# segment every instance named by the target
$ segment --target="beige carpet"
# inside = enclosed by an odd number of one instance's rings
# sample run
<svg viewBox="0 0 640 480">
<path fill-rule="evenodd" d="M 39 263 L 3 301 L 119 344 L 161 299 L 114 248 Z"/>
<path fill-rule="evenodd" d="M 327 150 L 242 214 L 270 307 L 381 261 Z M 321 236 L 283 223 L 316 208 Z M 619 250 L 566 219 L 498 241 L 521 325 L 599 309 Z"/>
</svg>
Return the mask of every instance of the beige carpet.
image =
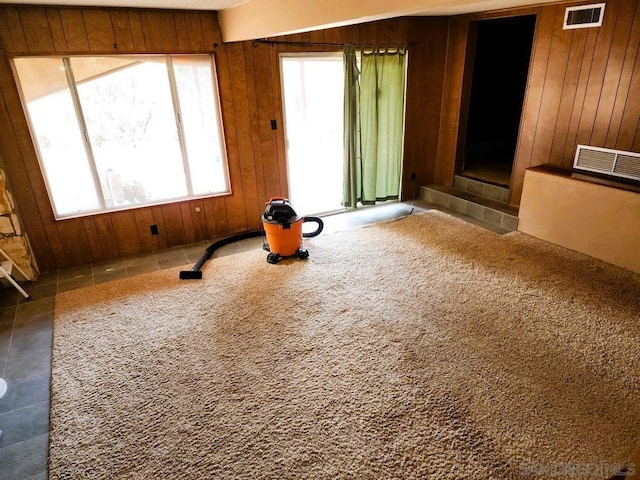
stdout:
<svg viewBox="0 0 640 480">
<path fill-rule="evenodd" d="M 214 259 L 205 266 L 203 281 L 178 281 L 178 268 L 61 294 L 56 298 L 51 407 L 50 478 L 392 479 L 492 479 L 547 477 L 571 467 L 575 478 L 595 478 L 589 470 L 624 461 L 640 434 L 640 276 L 519 234 L 500 236 L 434 211 L 381 225 L 325 235 L 306 242 L 311 254 L 309 261 L 287 260 L 275 266 L 267 264 L 263 250 Z"/>
</svg>

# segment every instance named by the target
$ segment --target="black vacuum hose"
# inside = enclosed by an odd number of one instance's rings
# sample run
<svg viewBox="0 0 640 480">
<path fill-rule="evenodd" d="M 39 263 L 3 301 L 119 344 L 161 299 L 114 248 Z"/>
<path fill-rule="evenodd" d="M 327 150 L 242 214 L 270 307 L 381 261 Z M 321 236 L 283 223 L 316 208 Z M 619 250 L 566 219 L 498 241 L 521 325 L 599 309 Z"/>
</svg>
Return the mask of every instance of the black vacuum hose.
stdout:
<svg viewBox="0 0 640 480">
<path fill-rule="evenodd" d="M 202 273 L 201 268 L 211 257 L 215 250 L 234 242 L 250 238 L 262 236 L 265 234 L 264 230 L 253 230 L 226 237 L 213 243 L 205 249 L 205 253 L 201 256 L 190 270 L 180 271 L 179 278 L 182 279 L 202 279 Z"/>
<path fill-rule="evenodd" d="M 304 223 L 311 222 L 317 223 L 318 227 L 315 231 L 306 233 L 302 233 L 304 238 L 309 238 L 314 237 L 320 234 L 324 228 L 324 224 L 321 218 L 317 217 L 309 216 L 308 217 L 304 217 Z"/>
<path fill-rule="evenodd" d="M 179 279 L 202 279 L 203 275 L 201 269 L 206 262 L 212 257 L 214 251 L 231 243 L 242 240 L 266 235 L 265 231 L 261 229 L 244 232 L 221 239 L 211 244 L 190 270 L 179 271 Z M 314 237 L 320 234 L 324 228 L 324 224 L 321 218 L 310 216 L 304 218 L 303 223 L 312 222 L 318 225 L 317 229 L 311 232 L 303 233 L 303 238 L 309 238 Z"/>
</svg>

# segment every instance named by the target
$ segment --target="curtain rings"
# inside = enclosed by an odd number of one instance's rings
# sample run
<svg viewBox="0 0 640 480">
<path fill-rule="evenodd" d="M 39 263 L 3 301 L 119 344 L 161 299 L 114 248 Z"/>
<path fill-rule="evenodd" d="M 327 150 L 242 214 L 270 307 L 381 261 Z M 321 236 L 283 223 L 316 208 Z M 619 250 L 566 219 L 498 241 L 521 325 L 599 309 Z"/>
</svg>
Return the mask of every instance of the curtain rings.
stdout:
<svg viewBox="0 0 640 480">
<path fill-rule="evenodd" d="M 362 55 L 394 55 L 398 54 L 401 55 L 405 55 L 407 51 L 407 44 L 381 44 L 379 45 L 376 44 L 372 45 L 360 45 Z"/>
</svg>

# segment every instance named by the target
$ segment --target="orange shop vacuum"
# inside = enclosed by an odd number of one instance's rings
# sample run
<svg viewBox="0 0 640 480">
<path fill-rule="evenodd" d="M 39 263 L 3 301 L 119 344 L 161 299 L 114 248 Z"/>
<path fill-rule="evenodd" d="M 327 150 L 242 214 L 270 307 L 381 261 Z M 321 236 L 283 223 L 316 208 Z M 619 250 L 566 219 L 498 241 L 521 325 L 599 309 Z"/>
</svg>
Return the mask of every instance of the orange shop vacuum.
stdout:
<svg viewBox="0 0 640 480">
<path fill-rule="evenodd" d="M 315 237 L 323 231 L 324 223 L 319 217 L 306 217 L 298 216 L 288 200 L 282 197 L 272 197 L 266 204 L 265 212 L 262 216 L 262 223 L 266 238 L 263 248 L 270 252 L 267 257 L 267 263 L 276 264 L 281 258 L 296 256 L 301 259 L 309 258 L 309 252 L 303 245 L 303 238 Z M 303 232 L 302 225 L 307 222 L 313 222 L 317 224 L 316 230 L 309 232 Z"/>
<path fill-rule="evenodd" d="M 303 246 L 302 239 L 317 236 L 322 232 L 324 225 L 322 219 L 310 216 L 306 217 L 298 216 L 288 200 L 282 197 L 273 197 L 266 204 L 265 212 L 261 217 L 263 229 L 244 232 L 218 240 L 209 246 L 191 269 L 180 271 L 179 279 L 202 279 L 203 275 L 201 269 L 204 264 L 211 258 L 215 250 L 236 241 L 265 235 L 267 240 L 263 242 L 263 248 L 270 252 L 267 257 L 267 263 L 275 264 L 282 258 L 295 256 L 301 259 L 306 259 L 310 256 L 308 250 Z M 308 222 L 315 222 L 317 226 L 316 230 L 309 232 L 303 232 L 302 224 Z"/>
</svg>

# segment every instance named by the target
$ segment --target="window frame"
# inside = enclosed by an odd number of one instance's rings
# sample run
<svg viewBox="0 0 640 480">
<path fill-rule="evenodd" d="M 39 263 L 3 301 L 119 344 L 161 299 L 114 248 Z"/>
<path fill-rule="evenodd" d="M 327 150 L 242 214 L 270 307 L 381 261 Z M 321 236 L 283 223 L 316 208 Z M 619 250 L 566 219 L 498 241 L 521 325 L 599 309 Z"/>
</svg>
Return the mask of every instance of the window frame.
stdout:
<svg viewBox="0 0 640 480">
<path fill-rule="evenodd" d="M 215 55 L 203 53 L 144 54 L 100 55 L 81 54 L 77 55 L 15 55 L 10 60 L 10 64 L 38 163 L 45 186 L 54 219 L 58 221 L 150 207 L 184 202 L 194 200 L 232 195 L 229 161 L 223 122 L 222 104 Z M 138 204 L 107 207 L 101 182 L 78 92 L 78 87 L 71 66 L 71 58 L 96 58 L 113 56 L 143 58 L 163 58 L 170 86 L 170 100 L 173 110 L 181 158 L 176 160 L 183 166 L 187 192 L 186 196 Z M 39 145 L 15 63 L 15 59 L 28 59 L 30 58 L 49 58 L 60 59 L 65 67 L 65 74 L 84 149 L 100 208 L 60 215 L 56 207 L 49 178 L 47 174 Z M 193 195 L 192 182 L 184 126 L 173 64 L 173 58 L 191 57 L 208 57 L 211 69 L 213 98 L 215 106 L 224 180 L 227 189 L 220 192 Z"/>
</svg>

